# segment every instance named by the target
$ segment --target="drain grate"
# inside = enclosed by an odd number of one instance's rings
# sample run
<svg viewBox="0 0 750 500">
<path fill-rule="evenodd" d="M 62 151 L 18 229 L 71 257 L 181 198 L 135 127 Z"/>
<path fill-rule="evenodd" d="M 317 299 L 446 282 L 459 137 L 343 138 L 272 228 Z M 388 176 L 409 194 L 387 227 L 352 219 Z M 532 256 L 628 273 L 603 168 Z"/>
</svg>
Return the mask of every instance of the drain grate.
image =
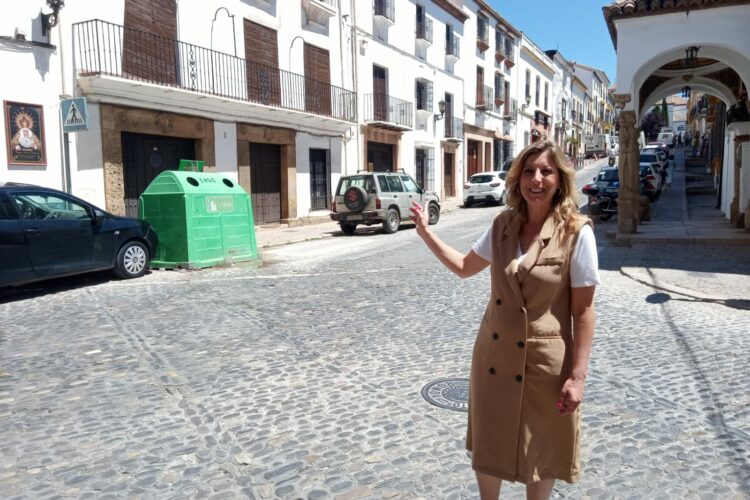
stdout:
<svg viewBox="0 0 750 500">
<path fill-rule="evenodd" d="M 421 393 L 422 397 L 428 402 L 438 407 L 455 411 L 468 412 L 469 380 L 462 378 L 445 378 L 438 379 L 427 384 L 422 388 Z"/>
</svg>

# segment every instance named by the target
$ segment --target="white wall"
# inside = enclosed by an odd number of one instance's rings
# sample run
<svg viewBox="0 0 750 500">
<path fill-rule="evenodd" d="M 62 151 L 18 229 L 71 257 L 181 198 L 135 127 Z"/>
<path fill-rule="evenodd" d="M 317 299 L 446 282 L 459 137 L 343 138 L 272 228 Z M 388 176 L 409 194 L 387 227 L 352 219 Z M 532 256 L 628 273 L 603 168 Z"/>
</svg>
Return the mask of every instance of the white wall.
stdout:
<svg viewBox="0 0 750 500">
<path fill-rule="evenodd" d="M 214 121 L 215 150 L 216 172 L 225 172 L 236 181 L 238 177 L 237 167 L 238 163 L 237 150 L 237 137 L 236 124 Z"/>
<path fill-rule="evenodd" d="M 747 28 L 747 21 L 750 17 L 750 5 L 734 6 L 695 10 L 683 12 L 616 20 L 618 47 L 617 74 L 618 93 L 630 93 L 635 97 L 624 109 L 637 111 L 640 105 L 637 101 L 638 92 L 645 79 L 665 63 L 684 57 L 685 47 L 696 45 L 700 47 L 699 57 L 717 59 L 730 65 L 738 72 L 745 82 L 750 82 L 750 62 L 747 57 L 750 52 L 750 32 Z"/>
<path fill-rule="evenodd" d="M 42 105 L 44 142 L 46 166 L 9 165 L 8 160 L 6 134 L 6 117 L 3 109 L 0 127 L 0 181 L 12 181 L 36 184 L 59 189 L 64 189 L 59 110 L 59 96 L 62 92 L 62 80 L 59 60 L 60 54 L 58 28 L 54 28 L 50 42 L 59 46 L 55 49 L 36 47 L 10 41 L 0 41 L 0 68 L 6 69 L 6 77 L 0 81 L 0 100 Z M 16 27 L 26 32 L 26 41 L 49 42 L 41 33 L 41 9 L 39 3 L 19 2 L 6 9 L 0 19 L 0 35 L 14 37 Z M 44 12 L 51 11 L 45 7 Z"/>
<path fill-rule="evenodd" d="M 100 106 L 95 103 L 87 103 L 87 108 L 89 120 L 89 129 L 69 134 L 71 167 L 70 165 L 72 193 L 100 207 L 105 207 L 103 157 L 101 135 Z"/>
</svg>

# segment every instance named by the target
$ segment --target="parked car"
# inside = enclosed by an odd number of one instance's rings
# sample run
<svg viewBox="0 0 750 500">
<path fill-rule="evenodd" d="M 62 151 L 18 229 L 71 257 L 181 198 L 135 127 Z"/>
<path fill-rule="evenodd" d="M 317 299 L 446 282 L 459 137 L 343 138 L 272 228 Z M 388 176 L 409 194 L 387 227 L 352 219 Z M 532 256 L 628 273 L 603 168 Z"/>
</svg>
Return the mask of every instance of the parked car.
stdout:
<svg viewBox="0 0 750 500">
<path fill-rule="evenodd" d="M 405 173 L 377 172 L 362 172 L 355 174 L 342 176 L 337 186 L 332 204 L 331 219 L 338 222 L 342 231 L 348 235 L 353 234 L 358 225 L 382 224 L 386 233 L 395 233 L 402 222 L 409 222 L 409 208 L 414 201 L 422 205 L 428 203 L 429 224 L 436 224 L 440 216 L 440 202 L 437 194 L 423 190 L 412 177 Z"/>
<path fill-rule="evenodd" d="M 647 196 L 652 202 L 657 198 L 661 191 L 662 185 L 662 177 L 656 170 L 654 164 L 645 163 L 641 163 L 639 169 L 641 184 L 641 192 Z"/>
<path fill-rule="evenodd" d="M 667 165 L 667 159 L 661 151 L 645 149 L 640 153 L 639 160 L 639 164 L 651 164 L 655 165 L 656 172 L 662 177 L 666 177 Z"/>
<path fill-rule="evenodd" d="M 157 235 L 146 221 L 116 216 L 76 197 L 57 190 L 38 186 L 10 183 L 0 183 L 0 252 L 3 256 L 0 272 L 0 286 L 13 286 L 46 279 L 110 269 L 118 276 L 125 279 L 140 277 L 146 272 L 151 257 L 155 255 L 158 243 Z"/>
<path fill-rule="evenodd" d="M 605 195 L 612 196 L 616 195 L 619 189 L 619 172 L 617 167 L 603 167 L 592 181 L 592 182 L 586 185 L 582 188 L 582 192 L 589 196 L 588 203 L 591 206 L 598 203 L 600 197 Z"/>
<path fill-rule="evenodd" d="M 506 197 L 505 186 L 505 178 L 508 172 L 483 172 L 472 175 L 464 186 L 464 207 L 468 208 L 477 202 L 481 202 L 496 203 L 500 205 L 505 204 Z"/>
</svg>

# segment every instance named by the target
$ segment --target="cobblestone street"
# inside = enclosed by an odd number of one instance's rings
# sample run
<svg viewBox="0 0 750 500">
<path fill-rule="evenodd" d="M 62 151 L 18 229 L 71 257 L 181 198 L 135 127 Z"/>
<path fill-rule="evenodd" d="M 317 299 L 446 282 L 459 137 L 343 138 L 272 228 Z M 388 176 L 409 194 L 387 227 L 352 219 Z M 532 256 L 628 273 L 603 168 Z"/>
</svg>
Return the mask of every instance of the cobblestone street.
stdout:
<svg viewBox="0 0 750 500">
<path fill-rule="evenodd" d="M 471 348 L 489 293 L 489 271 L 462 282 L 442 268 L 408 226 L 389 236 L 379 229 L 265 250 L 263 265 L 199 271 L 157 271 L 135 281 L 110 281 L 106 274 L 35 285 L 16 291 L 0 291 L 0 481 L 3 498 L 455 498 L 479 498 L 463 443 L 467 414 L 431 406 L 419 393 L 426 383 L 445 377 L 468 377 Z M 603 284 L 597 291 L 597 331 L 583 412 L 582 480 L 574 485 L 557 482 L 554 498 L 747 498 L 750 487 L 750 335 L 750 310 L 731 304 L 666 293 L 623 275 L 619 267 L 658 265 L 693 273 L 694 282 L 725 275 L 732 281 L 748 280 L 750 265 L 742 248 L 685 246 L 619 247 L 604 238 L 604 231 L 617 222 L 597 225 Z M 496 206 L 446 213 L 434 230 L 455 247 L 467 250 L 497 212 Z M 676 264 L 688 253 L 701 256 L 693 261 L 712 261 L 710 269 L 686 269 Z M 522 485 L 503 486 L 506 498 L 525 498 Z"/>
</svg>

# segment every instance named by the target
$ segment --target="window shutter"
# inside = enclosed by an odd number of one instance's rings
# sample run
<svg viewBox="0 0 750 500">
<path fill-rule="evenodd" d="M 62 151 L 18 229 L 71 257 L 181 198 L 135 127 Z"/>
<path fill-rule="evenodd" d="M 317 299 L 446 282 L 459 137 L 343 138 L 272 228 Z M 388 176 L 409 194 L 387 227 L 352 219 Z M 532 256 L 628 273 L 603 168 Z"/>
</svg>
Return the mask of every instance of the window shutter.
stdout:
<svg viewBox="0 0 750 500">
<path fill-rule="evenodd" d="M 426 105 L 425 109 L 433 113 L 433 82 L 426 80 Z"/>
<path fill-rule="evenodd" d="M 424 186 L 425 190 L 432 191 L 436 190 L 435 189 L 434 160 L 434 148 L 427 149 L 427 168 L 426 166 L 427 174 L 427 179 L 426 186 Z"/>
</svg>

